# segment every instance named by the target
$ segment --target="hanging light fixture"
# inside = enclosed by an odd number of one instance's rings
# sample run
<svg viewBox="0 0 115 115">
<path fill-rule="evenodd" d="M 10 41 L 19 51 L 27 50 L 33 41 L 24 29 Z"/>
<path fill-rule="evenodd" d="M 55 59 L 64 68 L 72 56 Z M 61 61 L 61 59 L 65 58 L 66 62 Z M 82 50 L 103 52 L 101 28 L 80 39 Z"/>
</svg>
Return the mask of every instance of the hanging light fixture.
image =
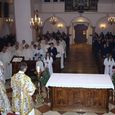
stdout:
<svg viewBox="0 0 115 115">
<path fill-rule="evenodd" d="M 55 25 L 57 22 L 58 21 L 56 16 L 54 14 L 52 17 L 51 16 L 49 20 L 52 25 Z"/>
<path fill-rule="evenodd" d="M 34 12 L 34 16 L 35 17 L 31 18 L 30 23 L 30 27 L 36 30 L 37 32 L 39 30 L 42 25 L 42 22 L 40 16 L 39 18 L 39 14 L 38 10 L 35 10 Z"/>
<path fill-rule="evenodd" d="M 108 16 L 108 23 L 112 25 L 113 24 L 115 24 L 115 17 L 114 16 L 110 16 L 109 18 Z"/>
</svg>

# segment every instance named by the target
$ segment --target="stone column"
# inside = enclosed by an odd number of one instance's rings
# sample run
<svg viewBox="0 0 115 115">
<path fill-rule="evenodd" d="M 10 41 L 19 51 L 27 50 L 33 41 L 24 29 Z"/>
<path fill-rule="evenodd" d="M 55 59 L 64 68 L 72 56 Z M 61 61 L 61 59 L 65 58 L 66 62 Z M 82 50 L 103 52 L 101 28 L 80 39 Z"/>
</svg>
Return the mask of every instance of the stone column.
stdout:
<svg viewBox="0 0 115 115">
<path fill-rule="evenodd" d="M 66 31 L 67 35 L 71 34 L 69 33 L 70 29 L 70 26 L 66 26 Z"/>
<path fill-rule="evenodd" d="M 32 31 L 30 27 L 30 22 L 29 24 L 31 17 L 31 0 L 14 0 L 15 17 L 16 27 L 16 37 L 18 42 L 21 42 L 22 40 L 26 40 L 26 42 L 30 44 L 32 40 Z"/>
<path fill-rule="evenodd" d="M 66 31 L 67 29 L 66 34 L 67 34 L 66 41 L 66 51 L 67 55 L 68 55 L 70 47 L 70 32 L 69 34 L 70 30 L 70 26 L 66 26 Z"/>
<path fill-rule="evenodd" d="M 92 36 L 95 32 L 95 28 L 97 28 L 95 26 L 91 26 L 92 28 Z"/>
</svg>

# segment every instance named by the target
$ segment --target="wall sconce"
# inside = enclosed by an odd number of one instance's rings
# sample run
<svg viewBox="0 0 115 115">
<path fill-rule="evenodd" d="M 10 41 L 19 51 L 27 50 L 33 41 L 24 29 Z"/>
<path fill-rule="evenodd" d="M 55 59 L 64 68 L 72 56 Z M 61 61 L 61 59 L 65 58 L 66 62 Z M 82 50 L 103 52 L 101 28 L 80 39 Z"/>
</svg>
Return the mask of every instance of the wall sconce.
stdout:
<svg viewBox="0 0 115 115">
<path fill-rule="evenodd" d="M 65 26 L 61 23 L 59 23 L 58 22 L 57 27 L 61 29 L 62 28 Z"/>
<path fill-rule="evenodd" d="M 100 24 L 99 28 L 100 26 L 100 29 L 104 30 L 107 26 L 105 23 L 101 23 L 103 24 Z"/>
</svg>

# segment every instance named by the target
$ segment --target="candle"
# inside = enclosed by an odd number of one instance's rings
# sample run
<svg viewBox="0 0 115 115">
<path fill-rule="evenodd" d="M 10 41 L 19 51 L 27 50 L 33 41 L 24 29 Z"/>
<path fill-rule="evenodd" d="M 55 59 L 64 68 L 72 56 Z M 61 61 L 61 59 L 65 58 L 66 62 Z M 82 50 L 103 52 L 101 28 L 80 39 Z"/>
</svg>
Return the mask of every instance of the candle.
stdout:
<svg viewBox="0 0 115 115">
<path fill-rule="evenodd" d="M 40 68 L 41 67 L 37 66 L 37 72 L 40 73 Z"/>
</svg>

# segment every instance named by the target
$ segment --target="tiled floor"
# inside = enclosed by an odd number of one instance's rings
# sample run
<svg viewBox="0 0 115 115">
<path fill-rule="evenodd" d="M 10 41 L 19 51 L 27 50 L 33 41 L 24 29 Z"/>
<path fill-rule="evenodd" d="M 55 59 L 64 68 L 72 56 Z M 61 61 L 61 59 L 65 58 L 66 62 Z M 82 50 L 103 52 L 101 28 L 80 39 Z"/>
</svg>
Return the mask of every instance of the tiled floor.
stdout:
<svg viewBox="0 0 115 115">
<path fill-rule="evenodd" d="M 91 46 L 84 44 L 76 44 L 78 45 L 74 45 L 71 47 L 71 51 L 68 56 L 68 57 L 65 61 L 65 67 L 62 71 L 62 73 L 94 73 L 94 74 L 98 73 L 98 68 L 95 61 L 94 57 L 92 55 Z M 63 112 L 51 111 L 50 107 L 50 103 L 48 101 L 47 103 L 47 99 L 44 103 L 41 103 L 37 105 L 35 103 L 35 107 L 37 111 L 38 110 L 36 115 L 115 115 L 115 100 L 114 102 L 111 98 L 109 104 L 109 112 L 107 113 L 85 113 L 69 112 Z M 11 101 L 11 94 L 10 81 L 8 81 L 6 85 L 8 95 Z M 32 99 L 35 99 L 35 95 L 34 98 Z"/>
</svg>

